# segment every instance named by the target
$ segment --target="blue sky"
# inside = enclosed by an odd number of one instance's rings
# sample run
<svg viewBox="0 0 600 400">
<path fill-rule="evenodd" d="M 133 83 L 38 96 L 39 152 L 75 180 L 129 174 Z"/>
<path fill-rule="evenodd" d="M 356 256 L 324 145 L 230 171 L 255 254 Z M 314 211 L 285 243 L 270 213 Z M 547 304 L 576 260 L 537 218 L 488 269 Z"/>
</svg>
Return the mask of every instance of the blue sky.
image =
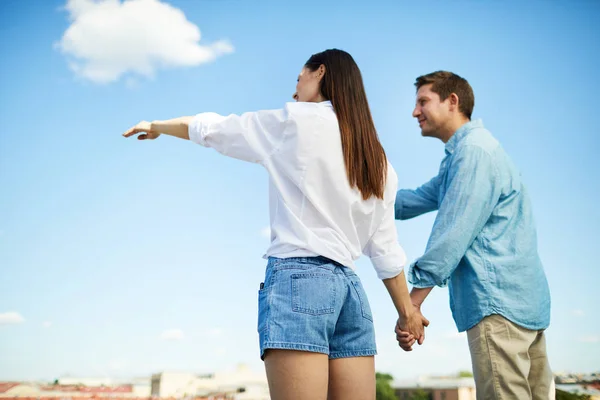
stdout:
<svg viewBox="0 0 600 400">
<path fill-rule="evenodd" d="M 117 0 L 100 11 L 87 0 L 73 1 L 69 13 L 64 1 L 11 1 L 0 4 L 0 277 L 0 379 L 52 379 L 68 373 L 79 376 L 136 376 L 166 370 L 207 372 L 229 368 L 242 361 L 261 371 L 256 330 L 257 289 L 264 273 L 263 253 L 268 244 L 267 174 L 258 166 L 230 159 L 196 145 L 166 136 L 150 143 L 123 139 L 120 133 L 141 119 L 164 119 L 206 111 L 233 113 L 280 107 L 291 98 L 299 70 L 311 54 L 334 46 L 351 52 L 361 69 L 379 134 L 402 187 L 415 187 L 435 175 L 444 152 L 442 142 L 422 138 L 412 115 L 415 76 L 441 69 L 451 70 L 470 80 L 476 95 L 474 117 L 481 118 L 517 163 L 531 192 L 538 227 L 539 247 L 552 292 L 552 321 L 547 336 L 551 365 L 555 371 L 600 371 L 600 320 L 594 310 L 600 303 L 598 262 L 600 163 L 596 155 L 600 132 L 596 121 L 600 32 L 600 4 L 592 1 L 422 2 L 302 2 L 293 6 L 270 0 L 248 2 L 239 0 L 169 1 L 170 9 L 152 0 L 129 2 L 127 9 Z M 375 315 L 378 344 L 377 369 L 401 378 L 471 369 L 465 336 L 457 335 L 449 310 L 447 289 L 435 289 L 423 308 L 431 322 L 425 344 L 409 354 L 398 349 L 393 334 L 395 318 L 392 303 L 366 258 L 357 263 Z M 435 214 L 397 224 L 400 241 L 411 260 L 422 254 Z M 194 25 L 203 33 L 197 44 Z"/>
</svg>

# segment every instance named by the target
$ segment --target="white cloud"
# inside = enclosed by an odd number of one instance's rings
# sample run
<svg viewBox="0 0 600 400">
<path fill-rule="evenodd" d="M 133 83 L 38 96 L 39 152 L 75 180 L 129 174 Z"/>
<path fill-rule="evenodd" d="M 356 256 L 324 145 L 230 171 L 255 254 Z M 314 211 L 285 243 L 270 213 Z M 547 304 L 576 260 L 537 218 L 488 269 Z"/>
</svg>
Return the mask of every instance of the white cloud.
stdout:
<svg viewBox="0 0 600 400">
<path fill-rule="evenodd" d="M 600 343 L 600 335 L 590 335 L 588 336 L 584 336 L 579 338 L 579 341 L 585 343 Z"/>
<path fill-rule="evenodd" d="M 260 230 L 260 235 L 262 236 L 270 239 L 271 235 L 271 230 L 269 226 L 267 226 Z"/>
<path fill-rule="evenodd" d="M 50 328 L 52 326 L 52 322 L 50 321 L 47 321 L 43 322 L 42 326 L 45 328 Z"/>
<path fill-rule="evenodd" d="M 164 340 L 179 340 L 183 339 L 183 332 L 179 329 L 171 329 L 163 332 L 160 337 Z"/>
<path fill-rule="evenodd" d="M 572 314 L 578 317 L 583 317 L 585 314 L 583 310 L 575 309 L 573 311 L 572 309 Z"/>
<path fill-rule="evenodd" d="M 19 324 L 24 322 L 26 320 L 17 312 L 6 312 L 4 313 L 0 313 L 0 325 Z"/>
<path fill-rule="evenodd" d="M 233 52 L 235 48 L 226 40 L 220 40 L 207 45 L 199 45 L 201 34 L 198 26 L 189 21 L 181 10 L 158 0 L 71 0 L 67 0 L 66 7 L 71 23 L 56 46 L 67 57 L 70 68 L 79 76 L 96 83 L 108 83 L 116 81 L 125 74 L 135 74 L 147 77 L 153 77 L 157 68 L 190 67 L 213 61 L 218 57 Z"/>
</svg>

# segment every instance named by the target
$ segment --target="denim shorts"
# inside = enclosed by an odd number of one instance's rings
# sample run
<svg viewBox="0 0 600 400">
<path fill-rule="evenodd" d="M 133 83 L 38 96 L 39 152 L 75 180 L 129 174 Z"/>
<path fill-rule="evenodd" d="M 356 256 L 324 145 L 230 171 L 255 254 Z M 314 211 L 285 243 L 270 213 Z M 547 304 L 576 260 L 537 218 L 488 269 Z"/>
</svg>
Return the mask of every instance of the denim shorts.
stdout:
<svg viewBox="0 0 600 400">
<path fill-rule="evenodd" d="M 259 291 L 259 307 L 258 326 L 261 359 L 264 359 L 265 349 L 284 349 L 323 353 L 328 355 L 330 359 L 347 357 L 370 356 L 377 354 L 372 313 L 366 295 L 359 278 L 353 270 L 325 257 L 279 258 L 269 257 L 265 278 Z"/>
</svg>

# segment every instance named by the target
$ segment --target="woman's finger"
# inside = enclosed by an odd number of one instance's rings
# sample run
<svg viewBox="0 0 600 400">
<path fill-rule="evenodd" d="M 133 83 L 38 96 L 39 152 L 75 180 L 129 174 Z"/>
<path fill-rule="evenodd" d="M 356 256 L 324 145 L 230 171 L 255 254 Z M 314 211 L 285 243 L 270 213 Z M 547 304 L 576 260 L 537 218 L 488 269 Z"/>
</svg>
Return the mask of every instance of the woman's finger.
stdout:
<svg viewBox="0 0 600 400">
<path fill-rule="evenodd" d="M 150 132 L 149 126 L 146 126 L 142 124 L 137 124 L 131 128 L 122 135 L 125 137 L 130 137 L 136 134 L 141 133 L 145 133 Z"/>
<path fill-rule="evenodd" d="M 396 327 L 395 332 L 398 335 L 396 336 L 407 337 L 411 335 L 410 332 L 406 331 L 403 331 Z"/>
<path fill-rule="evenodd" d="M 403 344 L 407 344 L 412 340 L 415 338 L 411 337 L 402 337 L 396 336 L 396 338 L 398 342 Z"/>
<path fill-rule="evenodd" d="M 400 345 L 400 346 L 403 350 L 409 352 L 407 351 L 412 351 L 412 347 L 405 345 Z"/>
<path fill-rule="evenodd" d="M 124 137 L 129 137 L 141 132 L 145 132 L 145 130 L 141 129 L 136 125 L 123 134 Z"/>
</svg>

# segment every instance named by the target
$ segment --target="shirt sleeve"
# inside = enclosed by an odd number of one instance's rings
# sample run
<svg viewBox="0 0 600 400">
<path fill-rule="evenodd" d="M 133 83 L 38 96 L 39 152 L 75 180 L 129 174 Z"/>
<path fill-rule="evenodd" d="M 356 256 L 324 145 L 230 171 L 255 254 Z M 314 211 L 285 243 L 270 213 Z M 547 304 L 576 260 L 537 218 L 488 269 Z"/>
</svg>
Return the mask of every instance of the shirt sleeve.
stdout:
<svg viewBox="0 0 600 400">
<path fill-rule="evenodd" d="M 405 189 L 400 190 L 397 192 L 395 204 L 395 218 L 399 220 L 404 220 L 412 218 L 428 212 L 434 211 L 438 209 L 439 178 L 435 177 L 415 190 Z"/>
<path fill-rule="evenodd" d="M 232 114 L 228 116 L 224 116 L 214 113 L 202 113 L 195 116 L 189 126 L 188 131 L 190 140 L 203 146 L 212 148 L 224 155 L 249 162 L 262 163 L 272 155 L 281 145 L 287 136 L 291 133 L 289 112 L 285 109 L 243 113 L 242 115 Z"/>
<path fill-rule="evenodd" d="M 500 194 L 497 182 L 496 170 L 491 155 L 481 148 L 476 146 L 466 146 L 457 152 L 448 172 L 448 188 L 435 220 L 425 253 L 409 267 L 408 280 L 414 286 L 420 288 L 447 285 L 450 276 L 456 268 L 468 249 L 479 234 L 490 217 L 499 199 Z"/>
<path fill-rule="evenodd" d="M 387 279 L 395 277 L 401 273 L 406 263 L 406 255 L 403 249 L 398 242 L 394 216 L 394 197 L 392 193 L 391 199 L 386 206 L 383 220 L 363 250 L 363 253 L 370 258 L 377 275 L 381 279 Z"/>
</svg>

